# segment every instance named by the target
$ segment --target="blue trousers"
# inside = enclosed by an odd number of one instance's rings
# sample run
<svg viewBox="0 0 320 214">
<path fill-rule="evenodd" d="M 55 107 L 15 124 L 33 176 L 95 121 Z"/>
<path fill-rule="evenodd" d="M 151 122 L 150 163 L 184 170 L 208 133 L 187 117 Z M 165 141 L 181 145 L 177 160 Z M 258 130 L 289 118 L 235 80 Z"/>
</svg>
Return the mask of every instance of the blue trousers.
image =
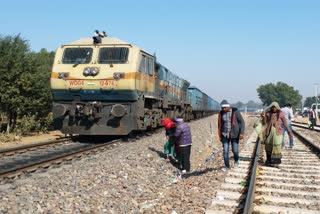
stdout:
<svg viewBox="0 0 320 214">
<path fill-rule="evenodd" d="M 229 146 L 231 142 L 232 149 L 233 155 L 234 153 L 234 158 L 235 162 L 239 160 L 239 154 L 238 150 L 239 138 L 227 138 L 223 136 L 222 135 L 222 140 L 221 138 L 223 149 L 223 156 L 225 164 L 225 167 L 230 168 L 229 157 Z"/>
<path fill-rule="evenodd" d="M 282 148 L 286 147 L 285 146 L 285 138 L 284 140 L 285 136 L 285 132 L 287 131 L 284 126 L 283 124 L 282 127 Z M 289 146 L 292 147 L 294 146 L 293 136 L 291 137 L 289 137 Z M 292 132 L 292 125 L 290 124 L 288 124 L 288 126 L 291 132 Z"/>
</svg>

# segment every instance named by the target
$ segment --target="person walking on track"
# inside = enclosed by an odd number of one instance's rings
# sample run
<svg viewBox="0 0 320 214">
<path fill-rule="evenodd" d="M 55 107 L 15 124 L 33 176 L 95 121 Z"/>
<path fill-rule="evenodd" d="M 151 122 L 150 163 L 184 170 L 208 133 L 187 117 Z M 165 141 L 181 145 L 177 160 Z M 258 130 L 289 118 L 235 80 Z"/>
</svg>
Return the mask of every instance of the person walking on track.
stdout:
<svg viewBox="0 0 320 214">
<path fill-rule="evenodd" d="M 223 155 L 225 166 L 222 170 L 230 170 L 229 155 L 229 146 L 231 143 L 232 149 L 234 156 L 234 165 L 236 168 L 239 164 L 239 152 L 238 150 L 239 140 L 244 138 L 245 123 L 241 114 L 237 108 L 232 108 L 229 103 L 224 99 L 221 103 L 221 110 L 218 117 L 218 132 L 219 138 L 222 143 L 223 149 Z"/>
<path fill-rule="evenodd" d="M 312 106 L 312 108 L 309 113 L 309 120 L 311 124 L 310 125 L 310 129 L 314 130 L 314 128 L 316 125 L 317 117 L 316 106 L 314 106 L 316 105 Z"/>
<path fill-rule="evenodd" d="M 261 116 L 263 117 L 264 129 L 263 133 L 264 137 L 265 148 L 267 159 L 265 164 L 268 166 L 279 166 L 277 165 L 281 163 L 282 153 L 281 155 L 282 135 L 282 129 L 281 125 L 283 124 L 288 133 L 290 138 L 293 137 L 291 129 L 289 129 L 288 125 L 283 112 L 281 110 L 278 103 L 276 102 L 272 102 L 265 110 L 262 114 Z"/>
<path fill-rule="evenodd" d="M 287 103 L 284 108 L 281 109 L 281 110 L 283 113 L 287 123 L 288 127 L 292 133 L 292 126 L 291 121 L 292 121 L 294 116 L 293 113 L 291 104 Z M 282 149 L 286 148 L 285 147 L 285 134 L 286 130 L 283 124 L 282 125 Z M 292 136 L 293 135 L 289 136 L 289 148 L 293 148 L 294 144 L 294 141 Z"/>
</svg>

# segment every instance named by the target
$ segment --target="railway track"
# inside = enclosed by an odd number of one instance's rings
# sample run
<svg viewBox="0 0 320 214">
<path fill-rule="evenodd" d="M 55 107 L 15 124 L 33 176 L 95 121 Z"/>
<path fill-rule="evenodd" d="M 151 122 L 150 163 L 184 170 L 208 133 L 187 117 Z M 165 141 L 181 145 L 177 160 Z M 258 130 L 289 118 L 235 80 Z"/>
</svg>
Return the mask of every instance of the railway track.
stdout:
<svg viewBox="0 0 320 214">
<path fill-rule="evenodd" d="M 0 150 L 0 158 L 4 156 L 10 156 L 18 153 L 20 154 L 29 151 L 33 151 L 35 150 L 44 148 L 44 147 L 57 145 L 59 143 L 64 143 L 72 140 L 72 138 L 63 138 L 61 139 L 51 140 L 37 143 L 29 144 L 21 146 L 13 147 L 5 149 Z"/>
<path fill-rule="evenodd" d="M 256 166 L 254 166 L 256 150 L 258 149 L 256 142 L 257 135 L 253 134 L 246 143 L 244 147 L 239 153 L 240 160 L 240 164 L 238 168 L 233 168 L 226 172 L 226 177 L 224 182 L 214 196 L 211 206 L 206 210 L 206 214 L 227 213 L 243 213 L 247 197 L 252 171 L 253 173 Z"/>
<path fill-rule="evenodd" d="M 153 130 L 148 132 L 136 133 L 124 137 L 122 136 L 112 136 L 99 138 L 73 137 L 60 139 L 37 143 L 16 147 L 0 150 L 0 181 L 3 180 L 13 178 L 22 174 L 32 172 L 42 168 L 48 168 L 49 166 L 57 164 L 77 158 L 102 150 L 110 148 L 114 144 L 124 141 L 134 141 L 137 139 L 151 136 L 157 130 Z"/>
<path fill-rule="evenodd" d="M 298 138 L 301 138 L 302 141 L 307 141 L 309 145 L 313 147 L 315 151 L 320 151 L 320 136 L 319 134 L 320 130 L 317 130 L 317 127 L 313 130 L 310 129 L 305 126 L 297 125 L 296 124 L 294 125 L 295 129 L 293 130 Z"/>
<path fill-rule="evenodd" d="M 63 139 L 59 140 L 40 143 L 19 147 L 12 148 L 3 150 L 0 150 L 0 180 L 2 180 L 15 177 L 24 173 L 32 172 L 42 168 L 46 168 L 50 166 L 55 164 L 59 164 L 65 161 L 71 160 L 97 151 L 101 149 L 105 149 L 112 144 L 119 142 L 122 139 L 109 139 L 102 143 L 97 144 L 91 143 L 81 143 L 78 141 L 74 141 L 70 138 L 68 139 Z"/>
<path fill-rule="evenodd" d="M 253 144 L 248 143 L 240 153 L 240 157 L 243 158 L 239 167 L 235 168 L 226 173 L 226 177 L 219 190 L 215 194 L 211 206 L 207 209 L 206 214 L 221 213 L 311 213 L 320 213 L 320 169 L 319 148 L 310 145 L 310 141 L 297 132 L 294 132 L 296 137 L 294 149 L 287 148 L 282 151 L 283 156 L 281 164 L 277 168 L 264 166 L 265 158 L 264 144 L 259 148 L 260 141 L 255 148 Z M 257 152 L 259 161 L 256 168 L 254 156 Z M 254 150 L 259 149 L 259 151 Z"/>
<path fill-rule="evenodd" d="M 292 122 L 292 126 L 295 127 L 304 128 L 302 129 L 307 129 L 312 130 L 308 128 L 308 124 L 304 123 L 302 123 Z M 320 127 L 319 126 L 315 126 L 313 131 L 315 131 L 320 132 Z"/>
<path fill-rule="evenodd" d="M 253 211 L 259 213 L 279 213 L 280 211 L 284 213 L 320 213 L 320 161 L 318 156 L 312 152 L 310 148 L 305 145 L 306 141 L 303 136 L 299 136 L 299 140 L 295 140 L 295 145 L 293 149 L 284 149 L 282 152 L 282 162 L 279 166 L 279 168 L 269 167 L 263 166 L 263 164 L 260 165 L 259 175 L 257 177 L 257 182 L 255 204 Z M 265 161 L 265 154 L 263 151 L 263 158 Z"/>
</svg>

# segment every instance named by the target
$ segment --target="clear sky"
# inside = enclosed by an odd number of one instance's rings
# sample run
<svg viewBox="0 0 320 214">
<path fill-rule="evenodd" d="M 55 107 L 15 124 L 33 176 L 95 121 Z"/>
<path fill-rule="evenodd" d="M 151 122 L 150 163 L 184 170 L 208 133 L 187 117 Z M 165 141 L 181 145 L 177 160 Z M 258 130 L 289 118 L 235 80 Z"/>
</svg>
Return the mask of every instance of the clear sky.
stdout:
<svg viewBox="0 0 320 214">
<path fill-rule="evenodd" d="M 218 101 L 226 98 L 230 103 L 239 101 L 246 102 L 251 100 L 260 102 L 256 90 L 262 84 L 284 82 L 298 90 L 303 97 L 314 96 L 316 90 L 314 84 L 320 82 L 320 0 L 257 0 L 253 1 L 231 0 L 98 0 L 91 1 L 77 0 L 32 0 L 8 1 L 0 0 L 1 4 L 0 23 L 0 34 L 3 36 L 19 34 L 29 42 L 32 51 L 39 51 L 42 47 L 52 52 L 60 45 L 85 37 L 92 37 L 94 29 L 104 30 L 112 37 L 116 37 L 140 47 L 151 54 L 155 53 L 159 62 L 181 77 L 188 80 L 196 86 Z"/>
</svg>

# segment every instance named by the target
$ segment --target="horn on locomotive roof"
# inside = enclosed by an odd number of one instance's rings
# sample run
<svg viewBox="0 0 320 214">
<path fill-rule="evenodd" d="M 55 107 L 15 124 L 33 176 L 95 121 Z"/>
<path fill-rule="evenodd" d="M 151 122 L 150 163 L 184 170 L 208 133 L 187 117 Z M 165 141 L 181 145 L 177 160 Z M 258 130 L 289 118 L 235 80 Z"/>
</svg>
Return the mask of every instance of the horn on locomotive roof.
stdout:
<svg viewBox="0 0 320 214">
<path fill-rule="evenodd" d="M 101 31 L 103 32 L 99 32 L 99 36 L 102 37 L 100 38 L 107 37 L 107 35 L 105 31 Z"/>
<path fill-rule="evenodd" d="M 98 44 L 101 43 L 101 38 L 107 37 L 107 35 L 105 31 L 100 32 L 97 30 L 94 31 L 94 36 L 91 38 L 93 38 L 93 42 L 94 44 Z"/>
</svg>

